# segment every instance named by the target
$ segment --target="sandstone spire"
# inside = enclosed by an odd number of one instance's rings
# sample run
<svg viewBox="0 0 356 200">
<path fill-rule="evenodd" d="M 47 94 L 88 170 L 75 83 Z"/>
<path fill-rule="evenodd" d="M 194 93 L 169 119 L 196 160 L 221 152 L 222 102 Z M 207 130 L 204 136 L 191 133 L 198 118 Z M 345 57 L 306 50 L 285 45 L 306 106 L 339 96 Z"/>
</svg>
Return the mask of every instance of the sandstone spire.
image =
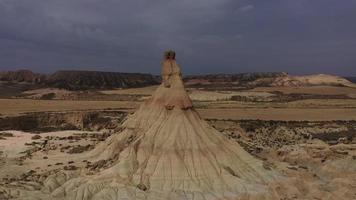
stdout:
<svg viewBox="0 0 356 200">
<path fill-rule="evenodd" d="M 210 199 L 237 199 L 243 197 L 254 197 L 263 196 L 269 182 L 274 181 L 278 176 L 275 172 L 264 169 L 261 161 L 248 154 L 236 143 L 230 141 L 200 118 L 184 88 L 180 68 L 175 59 L 175 54 L 172 50 L 165 53 L 164 59 L 162 63 L 162 83 L 154 93 L 151 98 L 142 104 L 140 108 L 125 121 L 123 125 L 125 129 L 121 132 L 113 135 L 85 156 L 94 163 L 98 161 L 102 162 L 102 169 L 98 171 L 84 171 L 78 176 L 64 181 L 56 186 L 52 183 L 58 181 L 58 175 L 50 176 L 47 181 L 47 188 L 53 197 L 66 199 L 85 200 L 102 200 L 147 199 L 151 200 L 164 199 L 183 199 L 187 200 Z"/>
</svg>

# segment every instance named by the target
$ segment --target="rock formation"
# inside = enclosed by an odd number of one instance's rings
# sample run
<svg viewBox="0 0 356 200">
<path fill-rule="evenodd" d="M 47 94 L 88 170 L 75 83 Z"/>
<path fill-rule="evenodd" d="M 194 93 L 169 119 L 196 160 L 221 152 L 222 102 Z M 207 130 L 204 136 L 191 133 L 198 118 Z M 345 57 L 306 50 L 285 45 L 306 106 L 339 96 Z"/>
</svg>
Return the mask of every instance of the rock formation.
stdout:
<svg viewBox="0 0 356 200">
<path fill-rule="evenodd" d="M 245 151 L 236 143 L 229 140 L 203 120 L 194 109 L 191 101 L 185 91 L 181 76 L 180 69 L 175 60 L 174 52 L 167 52 L 162 65 L 162 83 L 149 100 L 142 104 L 140 108 L 123 123 L 123 132 L 110 136 L 107 140 L 85 155 L 82 159 L 91 160 L 87 170 L 82 170 L 80 175 L 65 175 L 61 172 L 48 177 L 44 184 L 47 192 L 51 194 L 51 198 L 83 200 L 103 200 L 144 199 L 153 200 L 182 199 L 189 200 L 212 199 L 273 199 L 275 194 L 269 191 L 272 183 L 282 178 L 272 170 L 265 169 L 262 162 Z"/>
<path fill-rule="evenodd" d="M 59 71 L 49 76 L 46 82 L 47 85 L 52 87 L 73 90 L 101 89 L 117 88 L 140 87 L 150 85 L 154 85 L 158 83 L 157 78 L 149 74 L 131 73 L 105 72 L 91 71 Z"/>
<path fill-rule="evenodd" d="M 19 82 L 36 83 L 40 83 L 45 80 L 46 76 L 41 74 L 35 73 L 29 70 L 20 70 L 16 71 L 8 71 L 0 72 L 0 81 Z"/>
<path fill-rule="evenodd" d="M 262 72 L 260 73 L 251 73 L 229 74 L 219 74 L 197 75 L 191 75 L 184 77 L 184 80 L 188 86 L 201 85 L 214 85 L 219 87 L 226 86 L 251 87 L 250 86 L 254 87 L 261 86 L 269 86 L 276 78 L 288 76 L 288 74 L 281 72 Z"/>
<path fill-rule="evenodd" d="M 20 70 L 16 71 L 8 71 L 0 72 L 0 81 L 16 84 L 17 83 L 23 83 L 32 84 L 42 88 L 50 87 L 71 90 L 79 90 L 100 89 L 123 88 L 138 87 L 142 87 L 151 85 L 155 85 L 159 83 L 157 77 L 150 74 L 132 73 L 109 72 L 91 71 L 58 71 L 52 74 L 48 75 L 35 73 L 31 71 L 27 70 Z"/>
<path fill-rule="evenodd" d="M 124 88 L 141 87 L 159 84 L 159 77 L 150 74 L 132 73 L 107 72 L 95 71 L 58 71 L 52 74 L 48 75 L 36 73 L 28 70 L 20 70 L 16 71 L 8 71 L 0 72 L 0 87 L 2 82 L 17 86 L 22 91 L 41 88 L 57 88 L 76 91 L 80 90 Z M 356 87 L 356 84 L 352 82 L 352 76 L 347 79 L 342 77 L 323 74 L 303 76 L 292 76 L 282 72 L 265 72 L 263 73 L 220 74 L 196 75 L 185 76 L 184 80 L 187 86 L 192 87 L 200 87 L 205 86 L 209 88 L 218 90 L 223 89 L 239 88 L 272 87 L 295 87 L 318 86 L 331 86 Z M 25 84 L 17 84 L 19 83 L 27 83 Z M 7 93 L 5 91 L 1 93 Z"/>
<path fill-rule="evenodd" d="M 275 79 L 271 86 L 295 87 L 302 86 L 320 86 L 324 85 L 329 86 L 335 86 L 352 87 L 356 87 L 356 84 L 355 84 L 344 78 L 336 76 L 324 74 L 316 74 L 318 75 L 297 76 L 291 76 L 279 77 Z"/>
</svg>

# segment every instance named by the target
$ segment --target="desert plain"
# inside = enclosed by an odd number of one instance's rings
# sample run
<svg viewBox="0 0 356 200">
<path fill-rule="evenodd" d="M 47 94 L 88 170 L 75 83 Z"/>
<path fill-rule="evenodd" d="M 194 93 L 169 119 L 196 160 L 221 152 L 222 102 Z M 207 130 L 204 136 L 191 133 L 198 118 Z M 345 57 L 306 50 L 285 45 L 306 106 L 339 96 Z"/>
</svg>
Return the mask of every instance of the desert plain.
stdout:
<svg viewBox="0 0 356 200">
<path fill-rule="evenodd" d="M 350 81 L 345 85 L 329 84 L 325 79 L 322 83 L 294 84 L 287 83 L 280 84 L 282 80 L 275 80 L 272 84 L 243 87 L 233 87 L 227 83 L 219 83 L 209 84 L 197 78 L 185 81 L 188 93 L 198 114 L 226 138 L 240 145 L 253 156 L 263 161 L 265 169 L 277 171 L 287 177 L 297 180 L 295 187 L 305 195 L 301 196 L 286 192 L 282 199 L 356 199 L 356 88 Z M 0 101 L 0 199 L 47 199 L 43 194 L 49 194 L 81 169 L 88 169 L 92 174 L 110 166 L 107 162 L 100 161 L 93 163 L 87 160 L 80 160 L 82 154 L 88 152 L 114 134 L 120 134 L 121 125 L 125 118 L 136 110 L 157 88 L 156 84 L 137 87 L 73 90 L 64 88 L 46 87 L 21 89 L 20 83 L 10 83 L 3 80 L 0 85 L 3 88 Z M 48 179 L 51 175 L 59 172 L 63 173 L 62 181 Z"/>
</svg>

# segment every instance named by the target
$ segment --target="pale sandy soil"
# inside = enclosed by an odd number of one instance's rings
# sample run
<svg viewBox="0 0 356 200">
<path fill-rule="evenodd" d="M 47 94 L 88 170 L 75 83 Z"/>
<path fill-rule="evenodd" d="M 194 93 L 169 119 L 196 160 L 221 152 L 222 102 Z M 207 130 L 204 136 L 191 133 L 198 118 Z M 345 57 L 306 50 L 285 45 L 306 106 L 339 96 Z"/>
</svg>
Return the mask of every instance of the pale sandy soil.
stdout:
<svg viewBox="0 0 356 200">
<path fill-rule="evenodd" d="M 315 75 L 299 76 L 293 78 L 302 82 L 307 83 L 312 85 L 335 84 L 340 84 L 349 87 L 355 87 L 356 85 L 353 83 L 349 81 L 344 78 L 336 76 L 324 74 L 317 74 Z"/>
<path fill-rule="evenodd" d="M 305 143 L 292 145 L 285 145 L 276 150 L 267 148 L 258 154 L 258 158 L 263 159 L 263 167 L 269 172 L 277 172 L 284 177 L 284 185 L 277 185 L 277 189 L 283 198 L 275 198 L 267 197 L 263 199 L 324 199 L 325 196 L 330 197 L 325 199 L 355 199 L 356 195 L 355 191 L 356 187 L 356 158 L 356 144 L 339 144 L 330 146 L 323 142 L 318 140 L 310 140 Z M 34 142 L 31 138 L 32 134 L 24 132 L 12 131 L 8 131 L 16 136 L 0 142 L 0 150 L 4 152 L 0 160 L 0 178 L 5 181 L 0 186 L 1 193 L 7 195 L 23 200 L 55 199 L 47 193 L 52 192 L 57 187 L 67 181 L 74 180 L 68 183 L 76 183 L 76 178 L 82 172 L 80 179 L 91 178 L 89 183 L 93 183 L 92 188 L 98 187 L 95 183 L 103 179 L 95 175 L 101 173 L 90 171 L 86 168 L 86 160 L 84 160 L 86 152 L 77 154 L 69 154 L 64 152 L 60 152 L 60 147 L 67 145 L 76 145 L 91 142 L 84 139 L 71 143 L 71 140 L 58 140 L 56 137 L 67 137 L 72 135 L 84 133 L 79 131 L 63 131 L 47 133 L 41 133 L 42 139 L 35 141 L 42 143 L 46 136 L 55 137 L 49 141 L 49 146 L 54 147 L 47 150 L 42 149 L 31 154 L 31 156 L 20 162 L 20 157 L 25 155 L 19 151 L 30 149 L 35 146 L 24 147 L 24 144 Z M 76 166 L 79 170 L 64 170 L 69 166 Z M 261 197 L 251 198 L 247 197 L 240 200 L 253 200 L 262 199 Z M 19 180 L 9 180 L 10 177 L 19 177 Z M 69 200 L 75 198 L 58 198 L 58 200 Z M 35 180 L 39 182 L 43 182 L 44 186 L 36 182 L 30 180 Z M 83 195 L 75 199 L 86 199 Z M 98 146 L 105 144 L 105 142 L 99 142 Z M 117 168 L 109 173 L 117 172 Z M 105 194 L 113 194 L 110 190 Z M 53 192 L 54 197 L 59 194 Z M 149 192 L 154 195 L 159 193 Z M 105 199 L 100 197 L 95 200 Z M 85 171 L 89 173 L 84 175 Z"/>
<path fill-rule="evenodd" d="M 302 86 L 321 85 L 330 85 L 339 86 L 339 85 L 356 88 L 355 84 L 349 81 L 344 78 L 337 76 L 330 75 L 324 74 L 315 74 L 317 75 L 297 76 L 287 76 L 277 77 L 273 82 L 271 85 L 276 86 L 288 86 L 286 87 L 295 86 Z"/>
<path fill-rule="evenodd" d="M 91 110 L 112 109 L 128 109 L 137 107 L 138 102 L 120 101 L 77 101 L 55 100 L 41 100 L 19 99 L 0 99 L 0 115 L 14 115 L 27 112 L 31 112 L 54 111 L 59 111 L 82 110 Z"/>
<path fill-rule="evenodd" d="M 35 134 L 27 132 L 17 131 L 4 131 L 6 132 L 13 133 L 14 137 L 6 137 L 6 140 L 0 140 L 0 151 L 3 153 L 0 157 L 0 178 L 2 181 L 4 177 L 18 177 L 31 169 L 37 172 L 43 172 L 53 170 L 60 169 L 69 164 L 67 163 L 74 160 L 77 161 L 74 165 L 82 167 L 84 163 L 77 159 L 78 154 L 70 154 L 60 151 L 60 148 L 68 145 L 73 146 L 80 145 L 93 144 L 97 143 L 86 139 L 78 140 L 63 140 L 53 139 L 53 138 L 66 137 L 85 133 L 90 134 L 95 132 L 69 130 L 71 131 L 61 131 L 42 133 L 39 135 L 43 138 L 36 140 L 31 139 Z M 35 146 L 39 147 L 45 141 L 47 136 L 52 138 L 48 143 L 47 147 L 56 147 L 54 148 L 48 148 L 48 150 L 43 149 L 32 153 L 31 157 L 21 161 L 21 157 L 27 155 L 23 151 L 34 149 Z M 30 144 L 36 141 L 37 145 Z M 44 157 L 47 157 L 51 160 L 48 160 Z M 24 197 L 20 197 L 19 199 L 24 199 Z M 32 145 L 24 145 L 26 143 Z M 61 163 L 60 165 L 56 163 Z M 0 199 L 2 199 L 1 195 Z"/>
<path fill-rule="evenodd" d="M 0 151 L 4 151 L 2 152 L 8 157 L 15 157 L 22 152 L 33 147 L 27 146 L 26 147 L 25 143 L 30 143 L 32 142 L 31 137 L 32 137 L 36 134 L 30 134 L 26 132 L 18 131 L 0 131 L 0 133 L 3 132 L 7 132 L 11 133 L 15 136 L 13 137 L 6 137 L 6 140 L 0 140 Z M 77 133 L 82 133 L 82 131 L 59 131 L 55 132 L 41 133 L 41 137 L 52 136 L 66 137 Z"/>
<path fill-rule="evenodd" d="M 25 144 L 25 143 L 31 140 L 31 137 L 34 135 L 28 134 L 24 134 L 23 132 L 19 131 L 5 131 L 11 133 L 15 136 L 13 137 L 7 137 L 6 140 L 0 140 L 0 151 L 2 151 L 6 157 L 13 157 L 18 155 L 19 153 L 24 151 L 28 149 L 27 145 L 26 147 Z"/>
</svg>

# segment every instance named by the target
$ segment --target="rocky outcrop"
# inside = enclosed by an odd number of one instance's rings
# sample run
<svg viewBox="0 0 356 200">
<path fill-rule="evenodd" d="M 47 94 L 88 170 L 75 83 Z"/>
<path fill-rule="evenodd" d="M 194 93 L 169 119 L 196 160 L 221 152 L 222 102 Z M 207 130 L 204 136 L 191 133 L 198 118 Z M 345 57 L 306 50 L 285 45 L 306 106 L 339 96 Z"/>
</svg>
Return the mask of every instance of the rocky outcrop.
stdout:
<svg viewBox="0 0 356 200">
<path fill-rule="evenodd" d="M 0 81 L 13 84 L 22 83 L 32 84 L 32 88 L 50 87 L 71 90 L 109 89 L 116 88 L 123 88 L 142 87 L 161 83 L 160 77 L 149 74 L 133 73 L 106 72 L 94 71 L 58 71 L 49 75 L 40 74 L 27 70 L 19 70 L 17 71 L 12 71 L 0 72 Z M 184 80 L 186 87 L 202 87 L 208 89 L 217 89 L 221 90 L 235 88 L 275 87 L 291 87 L 314 86 L 322 85 L 337 86 L 356 87 L 356 79 L 351 77 L 347 78 L 323 74 L 304 76 L 292 76 L 282 72 L 266 72 L 262 73 L 221 74 L 195 75 L 184 76 Z M 20 90 L 24 91 L 31 86 L 25 85 L 27 87 L 21 86 Z M 15 86 L 11 86 L 11 91 Z"/>
<path fill-rule="evenodd" d="M 342 77 L 324 74 L 315 74 L 317 75 L 297 76 L 290 76 L 280 77 L 276 78 L 270 86 L 278 86 L 289 87 L 310 86 L 321 86 L 319 85 L 337 86 L 356 87 L 356 85 Z"/>
<path fill-rule="evenodd" d="M 278 172 L 264 167 L 263 162 L 249 154 L 239 145 L 229 140 L 208 124 L 202 119 L 194 108 L 181 80 L 180 69 L 174 58 L 174 52 L 169 51 L 169 57 L 162 62 L 162 78 L 165 82 L 156 89 L 151 98 L 144 102 L 137 111 L 127 117 L 122 126 L 122 131 L 112 135 L 89 152 L 78 159 L 91 162 L 88 171 L 81 171 L 79 177 L 68 180 L 58 185 L 50 191 L 52 197 L 60 199 L 95 200 L 107 199 L 114 200 L 135 199 L 156 200 L 160 199 L 173 200 L 183 199 L 187 200 L 210 199 L 252 199 L 278 199 L 279 194 L 275 194 L 273 185 L 277 186 L 282 179 Z M 55 175 L 48 177 L 47 181 L 59 182 L 59 178 Z M 44 189 L 49 187 L 44 183 Z"/>
<path fill-rule="evenodd" d="M 18 116 L 0 118 L 0 131 L 9 130 L 16 130 L 38 132 L 56 131 L 63 130 L 95 130 L 110 129 L 114 129 L 118 128 L 120 124 L 123 119 L 127 114 L 125 112 L 117 111 L 86 111 L 74 111 L 72 112 L 53 112 L 31 113 Z"/>
<path fill-rule="evenodd" d="M 329 144 L 332 145 L 340 143 L 352 143 L 356 142 L 356 121 L 321 121 L 317 122 L 301 121 L 274 121 L 252 120 L 220 120 L 212 119 L 208 122 L 221 132 L 228 136 L 231 139 L 233 139 L 240 143 L 243 147 L 251 153 L 255 153 L 265 148 L 270 148 L 277 149 L 283 146 L 305 143 L 312 139 L 317 139 Z"/>
<path fill-rule="evenodd" d="M 92 71 L 58 71 L 48 77 L 47 81 L 47 85 L 58 88 L 61 88 L 71 90 L 101 89 L 120 88 L 141 87 L 151 85 L 158 84 L 158 80 L 154 76 L 149 74 L 131 73 L 104 72 Z"/>
<path fill-rule="evenodd" d="M 41 74 L 35 73 L 29 70 L 19 70 L 17 71 L 10 71 L 0 72 L 0 81 L 14 82 L 18 82 L 37 83 L 41 83 L 46 80 L 46 76 Z"/>
<path fill-rule="evenodd" d="M 155 76 L 149 74 L 133 73 L 106 72 L 92 71 L 58 71 L 53 74 L 49 75 L 40 74 L 27 70 L 20 70 L 18 71 L 14 71 L 0 72 L 0 81 L 8 83 L 28 83 L 39 86 L 46 87 L 51 87 L 72 90 L 106 89 L 119 88 L 123 88 L 140 87 L 158 84 L 160 80 Z"/>
</svg>

